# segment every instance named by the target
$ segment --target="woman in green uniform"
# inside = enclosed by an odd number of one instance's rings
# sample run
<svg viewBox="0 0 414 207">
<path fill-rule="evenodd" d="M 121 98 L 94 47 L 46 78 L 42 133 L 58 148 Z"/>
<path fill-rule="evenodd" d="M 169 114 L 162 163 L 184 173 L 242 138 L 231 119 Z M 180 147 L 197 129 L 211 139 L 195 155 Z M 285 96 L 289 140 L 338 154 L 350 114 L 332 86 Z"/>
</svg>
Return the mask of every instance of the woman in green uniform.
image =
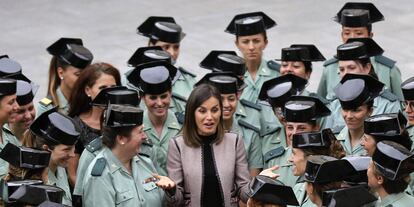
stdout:
<svg viewBox="0 0 414 207">
<path fill-rule="evenodd" d="M 386 114 L 377 115 L 367 118 L 364 122 L 364 135 L 361 143 L 368 155 L 372 157 L 374 152 L 376 148 L 376 144 L 381 141 L 385 140 L 389 140 L 397 143 L 402 145 L 408 149 L 412 149 L 412 141 L 409 136 L 405 128 L 407 120 L 401 112 L 400 113 Z"/>
<path fill-rule="evenodd" d="M 151 16 L 143 22 L 137 29 L 138 34 L 145 36 L 149 38 L 148 46 L 158 46 L 171 55 L 173 66 L 176 62 L 180 53 L 180 46 L 181 42 L 185 35 L 180 25 L 176 23 L 173 17 L 163 17 Z M 174 112 L 184 112 L 187 99 L 193 87 L 196 82 L 196 75 L 182 67 L 177 67 L 177 71 L 175 76 L 173 77 L 172 86 L 172 95 L 175 107 Z"/>
<path fill-rule="evenodd" d="M 407 149 L 401 145 L 391 141 L 382 141 L 378 143 L 367 172 L 368 180 L 368 185 L 373 191 L 377 193 L 379 197 L 379 201 L 376 206 L 386 207 L 387 206 L 411 206 L 414 202 L 414 197 L 404 192 L 408 185 L 409 174 L 414 171 L 414 163 L 413 154 Z"/>
<path fill-rule="evenodd" d="M 301 207 L 302 206 L 315 206 L 311 202 L 306 194 L 306 186 L 304 180 L 307 159 L 312 155 L 325 155 L 334 157 L 339 159 L 345 156 L 345 153 L 341 145 L 336 140 L 335 136 L 330 129 L 325 129 L 319 132 L 312 132 L 298 133 L 293 135 L 292 142 L 292 154 L 289 158 L 288 161 L 293 164 L 292 173 L 296 176 L 300 176 L 293 189 Z"/>
<path fill-rule="evenodd" d="M 69 38 L 61 38 L 46 49 L 53 56 L 50 63 L 49 70 L 49 80 L 48 84 L 47 97 L 42 99 L 39 103 L 37 110 L 37 116 L 50 109 L 57 106 L 59 111 L 67 114 L 69 110 L 69 104 L 68 102 L 75 83 L 82 70 L 92 62 L 93 56 L 91 52 L 86 48 L 84 47 L 81 39 Z"/>
<path fill-rule="evenodd" d="M 243 56 L 246 62 L 246 66 L 247 70 L 244 76 L 244 80 L 247 85 L 243 92 L 241 98 L 251 102 L 256 103 L 263 82 L 272 78 L 279 76 L 279 69 L 280 65 L 274 62 L 268 62 L 263 59 L 263 52 L 268 43 L 266 30 L 276 25 L 276 22 L 264 13 L 262 12 L 253 12 L 249 13 L 239 14 L 234 17 L 228 26 L 225 31 L 236 36 L 235 44 Z"/>
<path fill-rule="evenodd" d="M 225 72 L 213 72 L 205 75 L 196 85 L 203 83 L 211 84 L 217 88 L 220 92 L 223 105 L 223 117 L 224 129 L 229 132 L 233 132 L 238 134 L 243 138 L 246 150 L 249 170 L 252 177 L 258 175 L 263 167 L 263 160 L 259 132 L 260 128 L 255 126 L 253 119 L 259 117 L 258 113 L 254 114 L 247 108 L 242 105 L 239 101 L 239 97 L 237 91 L 239 90 L 238 79 L 233 73 Z"/>
<path fill-rule="evenodd" d="M 286 127 L 285 125 L 287 148 L 280 147 L 273 150 L 264 158 L 266 162 L 265 164 L 265 168 L 277 165 L 281 166 L 277 173 L 281 175 L 278 179 L 286 185 L 293 187 L 297 181 L 298 176 L 293 175 L 292 166 L 288 161 L 288 159 L 292 154 L 292 136 L 297 133 L 319 131 L 320 127 L 317 123 L 317 119 L 329 115 L 331 111 L 318 99 L 313 97 L 303 96 L 291 96 L 285 104 L 283 115 L 286 121 Z"/>
<path fill-rule="evenodd" d="M 164 191 L 160 187 L 168 189 L 175 188 L 175 183 L 168 178 L 163 176 L 159 176 L 153 164 L 149 158 L 140 154 L 140 147 L 142 143 L 146 138 L 144 131 L 143 120 L 143 111 L 137 107 L 118 105 L 109 105 L 105 115 L 102 140 L 105 146 L 101 152 L 97 155 L 88 168 L 83 183 L 83 206 L 87 207 L 102 206 L 122 206 L 126 207 L 139 206 L 163 206 Z"/>
<path fill-rule="evenodd" d="M 340 83 L 335 89 L 335 93 L 341 105 L 341 113 L 346 125 L 337 136 L 337 138 L 341 143 L 345 150 L 347 155 L 365 155 L 366 151 L 361 144 L 364 134 L 364 120 L 371 116 L 373 109 L 373 104 L 374 100 L 382 90 L 383 84 L 371 76 L 367 75 L 346 74 Z"/>
<path fill-rule="evenodd" d="M 63 202 L 62 203 L 66 205 L 72 206 L 72 198 L 67 174 L 65 168 L 68 164 L 69 159 L 73 158 L 74 156 L 75 145 L 79 138 L 80 132 L 73 120 L 60 112 L 57 112 L 57 108 L 52 108 L 52 109 L 41 114 L 33 123 L 30 127 L 31 132 L 36 136 L 36 145 L 43 149 L 51 152 L 50 160 L 47 172 L 47 185 L 56 185 L 64 190 Z"/>
<path fill-rule="evenodd" d="M 351 38 L 373 38 L 374 34 L 372 30 L 373 23 L 374 23 L 384 20 L 384 16 L 373 3 L 363 2 L 347 2 L 335 16 L 334 21 L 338 22 L 341 26 L 341 33 L 342 43 L 346 43 Z M 382 55 L 382 53 L 369 58 L 378 77 L 379 81 L 385 84 L 386 88 L 392 93 L 396 95 L 399 100 L 403 98 L 400 87 L 401 81 L 401 73 L 394 60 Z M 334 89 L 341 79 L 338 74 L 339 70 L 338 59 L 335 57 L 324 63 L 323 73 L 318 87 L 318 94 L 330 100 L 334 99 Z"/>
<path fill-rule="evenodd" d="M 144 130 L 152 146 L 154 154 L 151 158 L 158 172 L 162 175 L 167 175 L 166 167 L 167 159 L 167 151 L 169 140 L 178 134 L 181 129 L 181 127 L 174 113 L 169 108 L 171 101 L 171 97 L 172 93 L 171 89 L 172 79 L 174 77 L 177 70 L 174 66 L 164 61 L 159 61 L 157 62 L 152 62 L 139 65 L 131 72 L 127 78 L 130 82 L 139 86 L 142 93 L 141 100 L 145 103 L 146 111 L 144 114 Z"/>
<path fill-rule="evenodd" d="M 81 154 L 78 164 L 76 172 L 76 182 L 74 188 L 73 195 L 74 201 L 74 206 L 81 206 L 83 190 L 83 179 L 85 176 L 86 171 L 88 167 L 94 158 L 101 152 L 103 148 L 101 132 L 100 134 L 84 146 L 85 148 Z M 96 97 L 92 100 L 91 104 L 95 107 L 99 107 L 103 109 L 107 108 L 109 104 L 125 105 L 138 107 L 140 102 L 138 92 L 132 89 L 128 89 L 123 86 L 116 86 L 107 88 L 101 90 Z M 142 144 L 140 148 L 140 153 L 150 155 L 150 153 L 146 153 L 143 148 Z M 91 135 L 94 133 L 90 132 L 89 134 Z"/>
<path fill-rule="evenodd" d="M 20 144 L 16 137 L 9 131 L 3 127 L 7 122 L 8 124 L 11 114 L 17 111 L 18 107 L 16 100 L 16 80 L 10 79 L 6 79 L 0 78 L 0 126 L 2 127 L 0 135 L 0 150 L 4 148 L 7 143 L 11 143 L 15 145 L 19 146 Z M 2 159 L 0 159 L 0 178 L 3 178 L 7 174 L 8 168 L 8 163 Z"/>
</svg>

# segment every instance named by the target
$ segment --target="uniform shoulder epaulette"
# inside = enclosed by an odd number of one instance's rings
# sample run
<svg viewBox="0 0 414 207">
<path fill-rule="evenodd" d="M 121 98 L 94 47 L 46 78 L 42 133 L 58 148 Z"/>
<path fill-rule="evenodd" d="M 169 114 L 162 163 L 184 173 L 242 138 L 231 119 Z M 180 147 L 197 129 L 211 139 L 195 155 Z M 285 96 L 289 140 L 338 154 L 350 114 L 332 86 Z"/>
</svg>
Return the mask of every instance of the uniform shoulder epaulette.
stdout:
<svg viewBox="0 0 414 207">
<path fill-rule="evenodd" d="M 384 65 L 390 68 L 390 69 L 394 67 L 396 62 L 396 61 L 393 60 L 387 57 L 380 55 L 376 56 L 375 57 L 375 61 Z"/>
<path fill-rule="evenodd" d="M 330 102 L 329 100 L 323 97 L 316 93 L 312 93 L 314 92 L 308 94 L 310 95 L 308 96 L 312 97 L 317 98 L 325 105 L 329 104 Z"/>
<path fill-rule="evenodd" d="M 85 147 L 89 152 L 93 153 L 101 149 L 103 145 L 102 142 L 102 138 L 100 137 L 98 137 L 94 139 L 88 143 Z"/>
<path fill-rule="evenodd" d="M 273 124 L 271 125 L 267 125 L 264 127 L 262 127 L 260 134 L 261 137 L 263 137 L 267 135 L 272 134 L 282 129 L 281 128 L 280 126 L 277 126 Z"/>
<path fill-rule="evenodd" d="M 187 70 L 182 67 L 177 68 L 181 71 L 180 72 L 187 74 L 193 77 L 197 77 L 197 75 Z"/>
<path fill-rule="evenodd" d="M 276 148 L 272 150 L 271 150 L 264 155 L 264 160 L 266 163 L 273 159 L 277 157 L 279 157 L 284 154 L 285 150 L 286 149 L 282 146 L 280 146 Z"/>
<path fill-rule="evenodd" d="M 346 125 L 339 125 L 335 126 L 333 129 L 332 127 L 332 132 L 335 134 L 339 134 L 345 126 Z"/>
<path fill-rule="evenodd" d="M 332 64 L 338 62 L 338 59 L 334 58 L 332 58 L 324 62 L 323 66 L 327 66 Z"/>
<path fill-rule="evenodd" d="M 183 125 L 184 123 L 185 117 L 185 113 L 183 112 L 175 112 L 175 115 L 177 120 L 179 124 Z"/>
<path fill-rule="evenodd" d="M 380 95 L 382 97 L 392 102 L 399 100 L 399 98 L 397 96 L 387 89 L 388 90 L 384 90 Z"/>
<path fill-rule="evenodd" d="M 102 158 L 97 159 L 92 169 L 91 174 L 93 176 L 101 176 L 105 168 L 107 162 L 105 158 L 101 157 Z"/>
<path fill-rule="evenodd" d="M 39 102 L 41 105 L 46 107 L 52 104 L 54 102 L 52 100 L 47 97 L 44 98 L 39 101 Z"/>
<path fill-rule="evenodd" d="M 185 98 L 185 97 L 178 94 L 174 92 L 172 93 L 172 97 L 184 102 L 187 102 L 187 98 Z"/>
<path fill-rule="evenodd" d="M 267 67 L 272 70 L 279 72 L 280 72 L 280 64 L 274 61 L 275 60 L 269 60 L 271 61 L 267 61 Z"/>
<path fill-rule="evenodd" d="M 241 119 L 239 119 L 238 122 L 239 125 L 245 127 L 254 131 L 258 133 L 259 135 L 260 133 L 260 128 L 257 127 Z"/>
<path fill-rule="evenodd" d="M 248 107 L 253 108 L 260 111 L 262 108 L 260 105 L 254 103 L 244 99 L 241 99 L 240 102 L 243 106 L 247 106 Z"/>
</svg>

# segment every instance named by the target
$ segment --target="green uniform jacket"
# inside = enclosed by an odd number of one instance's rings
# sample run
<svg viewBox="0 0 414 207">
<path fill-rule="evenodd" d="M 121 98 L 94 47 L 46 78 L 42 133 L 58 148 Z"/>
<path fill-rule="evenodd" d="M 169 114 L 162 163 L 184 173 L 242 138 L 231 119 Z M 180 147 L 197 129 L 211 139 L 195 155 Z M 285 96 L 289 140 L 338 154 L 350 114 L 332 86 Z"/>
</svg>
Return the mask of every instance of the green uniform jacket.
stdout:
<svg viewBox="0 0 414 207">
<path fill-rule="evenodd" d="M 149 181 L 149 178 L 152 178 L 152 173 L 156 172 L 151 160 L 143 156 L 136 156 L 131 160 L 132 170 L 132 174 L 131 176 L 122 164 L 112 153 L 110 149 L 105 147 L 96 157 L 88 168 L 84 179 L 83 186 L 84 191 L 82 196 L 84 207 L 102 207 L 106 206 L 129 207 L 141 206 L 145 207 L 162 206 L 164 197 L 164 191 L 156 186 L 154 182 Z"/>
<path fill-rule="evenodd" d="M 371 57 L 371 62 L 378 77 L 381 82 L 385 84 L 388 89 L 397 96 L 400 100 L 404 100 L 401 89 L 401 73 L 394 61 L 384 56 L 378 56 L 374 57 Z M 324 63 L 324 67 L 321 79 L 319 83 L 318 90 L 318 94 L 329 99 L 333 99 L 335 95 L 333 91 L 336 86 L 340 81 L 338 60 L 334 58 L 329 60 Z"/>
<path fill-rule="evenodd" d="M 284 127 L 279 121 L 272 109 L 271 106 L 266 103 L 260 102 L 262 107 L 260 116 L 261 128 L 260 136 L 261 136 L 262 151 L 263 157 L 270 151 L 275 149 L 279 147 L 285 148 L 287 146 Z"/>
<path fill-rule="evenodd" d="M 57 105 L 58 105 L 58 111 L 63 113 L 64 114 L 68 114 L 69 110 L 69 104 L 67 100 L 63 94 L 60 88 L 57 88 L 56 92 L 58 99 L 60 103 L 59 104 L 55 104 L 51 102 L 53 101 L 48 97 L 46 97 L 39 101 L 36 112 L 36 117 L 38 117 L 43 113 L 51 109 Z"/>
<path fill-rule="evenodd" d="M 82 195 L 83 193 L 83 180 L 86 174 L 85 174 L 87 169 L 94 158 L 103 150 L 102 138 L 100 137 L 91 141 L 85 148 L 86 150 L 83 151 L 78 162 L 78 166 L 76 174 L 77 174 L 76 181 L 73 193 L 75 195 Z"/>
<path fill-rule="evenodd" d="M 356 155 L 360 156 L 363 155 L 367 155 L 367 153 L 366 151 L 361 144 L 358 144 L 354 149 L 351 145 L 350 139 L 349 132 L 347 127 L 344 127 L 336 137 L 339 142 L 340 140 L 340 143 L 344 149 L 345 153 L 346 151 L 346 156 L 352 155 Z"/>
<path fill-rule="evenodd" d="M 393 99 L 393 97 L 396 98 L 394 95 L 388 92 L 385 92 L 381 94 L 381 95 L 374 99 L 373 110 L 373 112 L 371 116 L 380 114 L 389 113 L 397 113 L 401 110 L 401 106 L 400 102 L 396 99 Z M 344 126 L 345 126 L 345 122 L 342 116 L 341 109 L 340 101 L 337 99 L 333 100 L 329 106 L 330 106 L 331 114 L 327 119 L 327 120 L 324 125 L 323 128 L 332 128 L 334 132 L 338 127 L 340 128 Z"/>
<path fill-rule="evenodd" d="M 239 134 L 243 138 L 247 155 L 249 169 L 256 169 L 263 168 L 263 160 L 260 136 L 259 137 L 260 129 L 260 123 L 258 120 L 260 116 L 258 109 L 243 103 L 244 102 L 239 102 L 233 119 L 233 125 L 230 131 Z"/>
<path fill-rule="evenodd" d="M 7 127 L 4 126 L 6 126 L 5 124 L 2 128 L 1 132 L 2 134 L 2 142 L 0 145 L 0 151 L 4 148 L 7 143 L 9 143 L 13 144 L 17 146 L 21 146 L 21 144 L 19 141 Z M 2 159 L 0 159 L 0 179 L 5 178 L 3 177 L 7 175 L 9 168 L 9 163 Z"/>
<path fill-rule="evenodd" d="M 185 108 L 187 100 L 190 94 L 191 93 L 196 82 L 196 75 L 188 71 L 181 67 L 178 67 L 177 74 L 173 81 L 172 94 L 172 103 L 170 107 L 171 107 L 174 112 L 185 112 Z"/>
<path fill-rule="evenodd" d="M 390 194 L 383 199 L 381 200 L 379 199 L 376 205 L 378 207 L 408 207 L 413 206 L 414 202 L 414 197 L 409 195 L 404 192 L 400 192 L 402 193 L 394 194 Z"/>
<path fill-rule="evenodd" d="M 262 60 L 257 72 L 255 80 L 254 81 L 247 70 L 244 76 L 244 81 L 247 85 L 247 86 L 243 91 L 242 96 L 241 94 L 241 99 L 244 99 L 254 103 L 257 103 L 259 93 L 264 82 L 268 80 L 279 76 L 280 75 L 279 70 L 280 65 L 274 61 L 270 61 L 268 62 L 264 60 Z"/>
<path fill-rule="evenodd" d="M 280 154 L 274 154 L 279 156 L 274 156 L 271 160 L 267 159 L 268 160 L 265 164 L 265 168 L 269 168 L 274 166 L 277 165 L 282 166 L 274 173 L 280 174 L 280 177 L 278 178 L 277 179 L 286 185 L 292 187 L 295 185 L 299 177 L 294 175 L 292 170 L 293 166 L 292 165 L 284 167 L 283 165 L 289 164 L 288 159 L 292 154 L 292 150 L 290 147 L 282 148 L 280 149 L 285 149 L 281 152 L 283 153 L 277 152 Z M 266 161 L 267 157 L 265 157 L 265 163 Z"/>
<path fill-rule="evenodd" d="M 169 110 L 166 121 L 165 121 L 161 136 L 159 137 L 147 115 L 148 112 L 144 113 L 143 121 L 144 127 L 144 131 L 152 145 L 153 153 L 151 156 L 153 162 L 158 173 L 165 176 L 167 175 L 167 171 L 166 167 L 167 161 L 167 153 L 169 142 L 169 140 L 177 135 L 181 129 L 181 125 L 178 122 L 173 112 Z"/>
<path fill-rule="evenodd" d="M 62 204 L 70 206 L 72 206 L 72 201 L 70 189 L 69 185 L 68 180 L 67 174 L 65 168 L 57 166 L 56 174 L 54 173 L 49 169 L 48 172 L 48 179 L 47 184 L 56 186 L 64 190 L 64 196 L 63 194 Z"/>
</svg>

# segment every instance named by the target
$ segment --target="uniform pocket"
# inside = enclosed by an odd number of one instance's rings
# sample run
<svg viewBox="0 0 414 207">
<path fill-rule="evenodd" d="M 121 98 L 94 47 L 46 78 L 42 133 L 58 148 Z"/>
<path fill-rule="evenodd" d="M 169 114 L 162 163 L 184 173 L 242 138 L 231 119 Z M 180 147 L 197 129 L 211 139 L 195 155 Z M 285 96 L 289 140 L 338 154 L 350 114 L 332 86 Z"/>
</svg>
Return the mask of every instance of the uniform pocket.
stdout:
<svg viewBox="0 0 414 207">
<path fill-rule="evenodd" d="M 116 205 L 118 205 L 131 199 L 134 197 L 134 193 L 131 191 L 125 191 L 123 192 L 117 192 L 116 196 L 116 200 L 115 201 Z"/>
</svg>

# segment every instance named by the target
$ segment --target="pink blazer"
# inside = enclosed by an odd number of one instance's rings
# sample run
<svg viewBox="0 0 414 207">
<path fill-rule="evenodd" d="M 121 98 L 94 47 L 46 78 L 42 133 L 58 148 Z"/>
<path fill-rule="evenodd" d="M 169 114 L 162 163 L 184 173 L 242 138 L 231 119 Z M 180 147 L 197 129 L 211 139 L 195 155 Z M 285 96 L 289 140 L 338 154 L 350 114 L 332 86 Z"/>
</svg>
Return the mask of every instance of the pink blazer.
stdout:
<svg viewBox="0 0 414 207">
<path fill-rule="evenodd" d="M 194 148 L 186 145 L 182 135 L 170 140 L 168 151 L 168 157 L 167 166 L 168 176 L 176 183 L 177 187 L 175 195 L 167 195 L 166 198 L 169 204 L 173 206 L 201 206 L 201 195 L 202 185 L 207 185 L 207 183 L 202 183 L 203 178 L 202 159 L 201 147 Z M 213 153 L 215 163 L 219 177 L 218 179 L 221 186 L 222 194 L 226 206 L 238 206 L 239 198 L 246 203 L 248 198 L 247 193 L 249 189 L 249 182 L 250 178 L 243 139 L 234 133 L 225 133 L 223 141 L 219 144 L 213 143 Z"/>
</svg>

